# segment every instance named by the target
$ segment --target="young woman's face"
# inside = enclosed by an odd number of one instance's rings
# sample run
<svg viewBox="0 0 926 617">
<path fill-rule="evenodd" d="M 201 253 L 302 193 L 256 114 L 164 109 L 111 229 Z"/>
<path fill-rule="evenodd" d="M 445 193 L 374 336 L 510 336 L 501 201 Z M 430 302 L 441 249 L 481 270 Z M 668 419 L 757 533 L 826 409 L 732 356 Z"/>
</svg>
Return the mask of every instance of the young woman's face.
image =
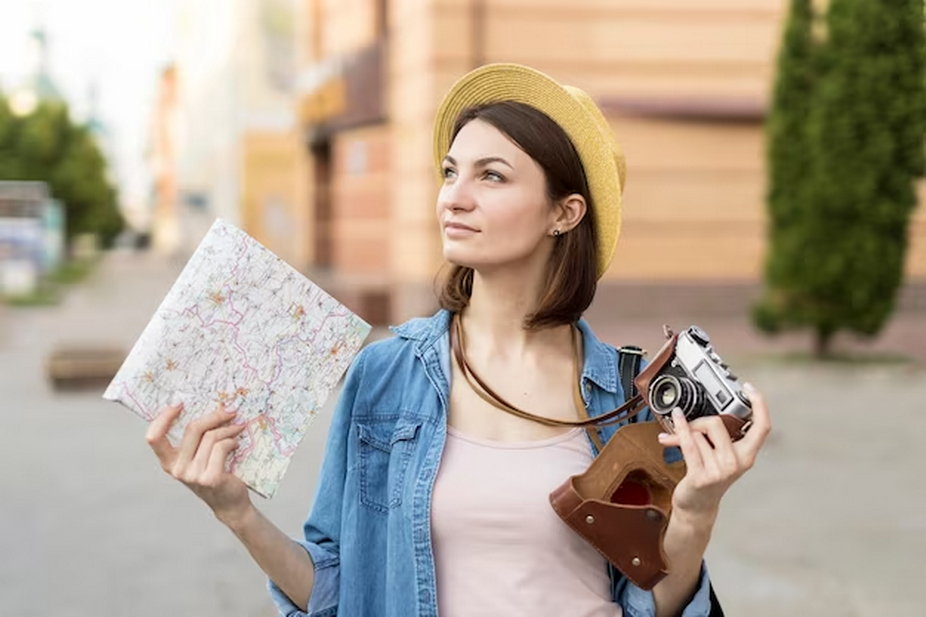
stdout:
<svg viewBox="0 0 926 617">
<path fill-rule="evenodd" d="M 444 258 L 452 263 L 480 270 L 546 258 L 552 246 L 548 240 L 555 227 L 555 211 L 548 199 L 544 171 L 535 161 L 492 125 L 477 119 L 466 124 L 457 135 L 443 163 L 443 183 L 438 197 L 437 212 L 442 231 Z"/>
</svg>

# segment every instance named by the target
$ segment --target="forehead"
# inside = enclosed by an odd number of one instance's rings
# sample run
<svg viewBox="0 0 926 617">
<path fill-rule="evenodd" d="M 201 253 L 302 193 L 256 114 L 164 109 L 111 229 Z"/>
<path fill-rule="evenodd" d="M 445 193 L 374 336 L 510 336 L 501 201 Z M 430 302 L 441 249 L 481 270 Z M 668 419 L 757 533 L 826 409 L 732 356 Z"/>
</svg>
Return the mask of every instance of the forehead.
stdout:
<svg viewBox="0 0 926 617">
<path fill-rule="evenodd" d="M 501 156 L 513 160 L 528 156 L 509 137 L 492 125 L 480 119 L 474 119 L 463 126 L 451 144 L 448 154 L 458 161 L 467 160 L 475 160 L 487 156 Z"/>
</svg>

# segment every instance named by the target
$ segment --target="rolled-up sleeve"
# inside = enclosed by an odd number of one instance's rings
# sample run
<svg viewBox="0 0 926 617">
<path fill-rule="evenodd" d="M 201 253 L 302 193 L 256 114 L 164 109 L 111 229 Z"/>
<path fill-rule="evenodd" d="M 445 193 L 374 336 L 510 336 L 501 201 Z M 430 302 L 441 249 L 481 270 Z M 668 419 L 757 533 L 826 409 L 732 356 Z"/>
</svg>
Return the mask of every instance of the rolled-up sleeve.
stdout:
<svg viewBox="0 0 926 617">
<path fill-rule="evenodd" d="M 652 591 L 646 591 L 640 588 L 624 577 L 619 582 L 617 597 L 626 617 L 655 617 L 656 613 L 655 600 Z M 691 599 L 681 614 L 681 617 L 709 617 L 711 609 L 710 581 L 705 562 L 703 560 L 697 588 Z"/>
<path fill-rule="evenodd" d="M 329 431 L 325 453 L 311 511 L 303 529 L 304 538 L 295 541 L 308 552 L 315 569 L 314 580 L 306 611 L 302 611 L 272 580 L 268 580 L 268 589 L 281 617 L 332 617 L 337 614 L 340 586 L 340 541 L 343 497 L 347 470 L 348 439 L 351 420 L 362 378 L 364 353 L 360 353 L 348 372 L 337 404 Z"/>
<path fill-rule="evenodd" d="M 272 580 L 268 580 L 268 589 L 281 617 L 331 617 L 337 614 L 337 608 L 340 585 L 339 557 L 329 552 L 315 544 L 304 541 L 297 541 L 309 554 L 315 566 L 314 581 L 306 612 L 299 609 Z"/>
</svg>

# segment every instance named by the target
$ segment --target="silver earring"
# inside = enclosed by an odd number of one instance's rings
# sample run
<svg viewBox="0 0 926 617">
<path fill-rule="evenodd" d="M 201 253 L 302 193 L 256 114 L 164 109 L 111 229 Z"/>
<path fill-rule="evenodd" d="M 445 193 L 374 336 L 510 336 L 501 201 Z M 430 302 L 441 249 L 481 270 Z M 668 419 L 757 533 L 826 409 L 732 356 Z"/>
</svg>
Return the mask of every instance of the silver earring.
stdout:
<svg viewBox="0 0 926 617">
<path fill-rule="evenodd" d="M 561 234 L 560 230 L 558 229 L 557 229 L 553 231 L 553 236 L 556 237 L 560 236 Z"/>
</svg>

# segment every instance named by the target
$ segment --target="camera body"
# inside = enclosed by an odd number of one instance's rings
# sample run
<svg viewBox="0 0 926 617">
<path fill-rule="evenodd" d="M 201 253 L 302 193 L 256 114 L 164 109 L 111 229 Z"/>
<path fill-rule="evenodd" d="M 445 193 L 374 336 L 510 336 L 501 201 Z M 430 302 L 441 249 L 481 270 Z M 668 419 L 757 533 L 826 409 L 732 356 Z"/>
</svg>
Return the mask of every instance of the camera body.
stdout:
<svg viewBox="0 0 926 617">
<path fill-rule="evenodd" d="M 667 428 L 674 429 L 671 413 L 678 406 L 689 421 L 706 416 L 716 415 L 727 416 L 725 423 L 733 438 L 741 437 L 751 424 L 752 409 L 751 404 L 738 379 L 712 347 L 709 336 L 700 328 L 694 325 L 669 340 L 667 346 L 674 344 L 674 349 L 666 349 L 657 357 L 662 363 L 649 380 L 646 399 L 653 413 Z"/>
</svg>

